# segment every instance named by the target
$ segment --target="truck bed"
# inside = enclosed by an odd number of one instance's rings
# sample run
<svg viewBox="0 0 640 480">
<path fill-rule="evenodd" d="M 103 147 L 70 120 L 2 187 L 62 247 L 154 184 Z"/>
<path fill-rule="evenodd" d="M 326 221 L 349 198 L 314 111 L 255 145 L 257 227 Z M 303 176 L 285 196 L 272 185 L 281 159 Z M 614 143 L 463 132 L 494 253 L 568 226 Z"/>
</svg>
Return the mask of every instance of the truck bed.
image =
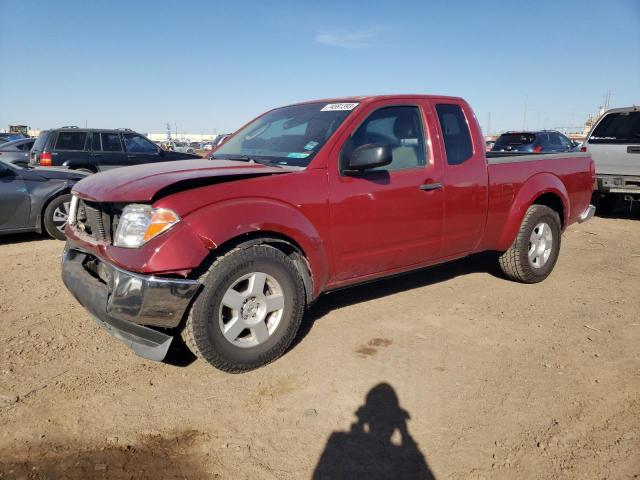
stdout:
<svg viewBox="0 0 640 480">
<path fill-rule="evenodd" d="M 567 204 L 563 205 L 564 217 L 562 221 L 563 227 L 575 221 L 590 202 L 593 185 L 593 174 L 590 170 L 591 158 L 589 154 L 580 152 L 558 153 L 534 153 L 487 152 L 487 164 L 489 191 L 489 204 L 485 237 L 482 246 L 488 249 L 503 249 L 509 246 L 504 244 L 505 240 L 499 237 L 504 233 L 504 224 L 515 221 L 519 223 L 523 217 L 527 206 L 542 194 L 555 193 L 561 198 L 568 198 Z"/>
</svg>

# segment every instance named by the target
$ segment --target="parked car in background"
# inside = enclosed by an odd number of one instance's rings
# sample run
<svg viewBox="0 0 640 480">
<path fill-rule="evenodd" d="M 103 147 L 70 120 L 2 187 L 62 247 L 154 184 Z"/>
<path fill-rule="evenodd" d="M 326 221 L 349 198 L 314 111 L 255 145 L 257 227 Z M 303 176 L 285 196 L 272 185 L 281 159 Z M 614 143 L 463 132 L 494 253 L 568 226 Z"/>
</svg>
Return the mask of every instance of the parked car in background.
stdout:
<svg viewBox="0 0 640 480">
<path fill-rule="evenodd" d="M 103 129 L 84 129 L 72 127 L 43 131 L 38 137 L 30 153 L 30 164 L 36 166 L 58 166 L 93 173 L 123 166 L 188 159 L 201 158 L 195 154 L 163 150 L 150 140 L 140 134 L 128 129 L 109 130 Z"/>
<path fill-rule="evenodd" d="M 599 211 L 606 213 L 612 212 L 619 200 L 640 201 L 640 106 L 625 107 L 608 110 L 595 124 L 582 145 L 581 150 L 590 153 L 596 165 L 597 181 L 597 190 L 595 194 Z"/>
<path fill-rule="evenodd" d="M 595 210 L 590 203 L 596 171 L 588 154 L 576 153 L 522 155 L 484 152 L 484 139 L 469 104 L 457 97 L 398 95 L 316 101 L 273 109 L 249 123 L 214 152 L 216 161 L 199 160 L 130 167 L 84 179 L 76 185 L 62 266 L 63 281 L 72 294 L 108 331 L 147 358 L 158 360 L 165 357 L 174 335 L 181 335 L 192 351 L 220 369 L 236 373 L 265 365 L 285 352 L 298 332 L 304 310 L 324 292 L 440 263 L 486 250 L 501 252 L 499 263 L 506 278 L 525 283 L 541 282 L 552 272 L 560 251 L 561 234 L 571 223 L 588 220 Z"/>
<path fill-rule="evenodd" d="M 28 138 L 24 135 L 15 133 L 8 133 L 4 132 L 4 133 L 0 132 L 0 144 L 1 144 L 20 139 Z"/>
<path fill-rule="evenodd" d="M 507 132 L 501 135 L 496 141 L 491 150 L 494 152 L 525 152 L 529 153 L 554 152 L 567 152 L 578 151 L 578 144 L 574 142 L 560 132 L 551 130 L 545 130 L 541 131 L 521 132 Z"/>
<path fill-rule="evenodd" d="M 27 232 L 47 233 L 52 237 L 61 240 L 65 239 L 64 231 L 68 217 L 71 199 L 70 190 L 77 181 L 85 177 L 85 173 L 53 168 L 22 168 L 16 165 L 0 160 L 0 234 Z"/>
<path fill-rule="evenodd" d="M 171 140 L 164 142 L 164 143 L 168 151 L 177 152 L 188 154 L 195 154 L 195 149 L 189 143 Z M 202 157 L 197 156 L 198 159 Z"/>
<path fill-rule="evenodd" d="M 30 151 L 35 142 L 35 138 L 22 138 L 24 139 L 15 140 L 0 144 L 0 159 L 6 162 L 15 164 L 19 166 L 24 167 L 29 164 L 29 157 Z"/>
</svg>

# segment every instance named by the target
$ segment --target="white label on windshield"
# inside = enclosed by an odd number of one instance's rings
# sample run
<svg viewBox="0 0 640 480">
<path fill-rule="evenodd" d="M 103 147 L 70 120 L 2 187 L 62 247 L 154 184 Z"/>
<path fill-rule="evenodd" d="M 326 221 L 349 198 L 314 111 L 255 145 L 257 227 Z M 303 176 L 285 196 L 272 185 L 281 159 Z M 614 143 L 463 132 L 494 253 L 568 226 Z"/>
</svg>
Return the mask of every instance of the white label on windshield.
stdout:
<svg viewBox="0 0 640 480">
<path fill-rule="evenodd" d="M 354 109 L 360 103 L 334 103 L 332 104 L 328 104 L 321 109 L 321 111 L 349 111 Z"/>
</svg>

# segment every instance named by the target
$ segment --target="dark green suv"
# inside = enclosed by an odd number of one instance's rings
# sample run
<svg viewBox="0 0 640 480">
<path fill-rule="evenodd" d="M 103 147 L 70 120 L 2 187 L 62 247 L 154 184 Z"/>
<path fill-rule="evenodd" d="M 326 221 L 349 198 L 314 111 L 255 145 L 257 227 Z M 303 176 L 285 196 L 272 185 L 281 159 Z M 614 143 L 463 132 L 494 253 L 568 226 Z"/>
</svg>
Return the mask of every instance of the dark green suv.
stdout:
<svg viewBox="0 0 640 480">
<path fill-rule="evenodd" d="M 163 150 L 145 136 L 128 129 L 107 130 L 103 129 L 86 129 L 74 127 L 64 127 L 59 129 L 47 130 L 40 133 L 30 153 L 30 164 L 34 166 L 50 166 L 63 167 L 93 173 L 130 165 L 177 160 L 202 158 L 195 154 L 167 151 Z"/>
</svg>

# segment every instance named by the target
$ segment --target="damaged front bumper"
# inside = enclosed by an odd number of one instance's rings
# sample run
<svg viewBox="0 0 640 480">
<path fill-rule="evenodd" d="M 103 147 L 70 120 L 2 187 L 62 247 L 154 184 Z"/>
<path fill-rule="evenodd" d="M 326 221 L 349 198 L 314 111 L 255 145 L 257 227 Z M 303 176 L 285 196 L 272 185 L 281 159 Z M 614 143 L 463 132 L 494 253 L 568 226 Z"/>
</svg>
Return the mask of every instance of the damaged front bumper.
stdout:
<svg viewBox="0 0 640 480">
<path fill-rule="evenodd" d="M 165 358 L 174 337 L 152 327 L 173 328 L 179 325 L 200 285 L 197 281 L 150 276 L 129 272 L 103 261 L 83 251 L 66 247 L 62 258 L 62 278 L 65 285 L 82 306 L 86 308 L 96 321 L 112 335 L 125 343 L 138 355 L 145 358 L 159 361 Z"/>
</svg>

